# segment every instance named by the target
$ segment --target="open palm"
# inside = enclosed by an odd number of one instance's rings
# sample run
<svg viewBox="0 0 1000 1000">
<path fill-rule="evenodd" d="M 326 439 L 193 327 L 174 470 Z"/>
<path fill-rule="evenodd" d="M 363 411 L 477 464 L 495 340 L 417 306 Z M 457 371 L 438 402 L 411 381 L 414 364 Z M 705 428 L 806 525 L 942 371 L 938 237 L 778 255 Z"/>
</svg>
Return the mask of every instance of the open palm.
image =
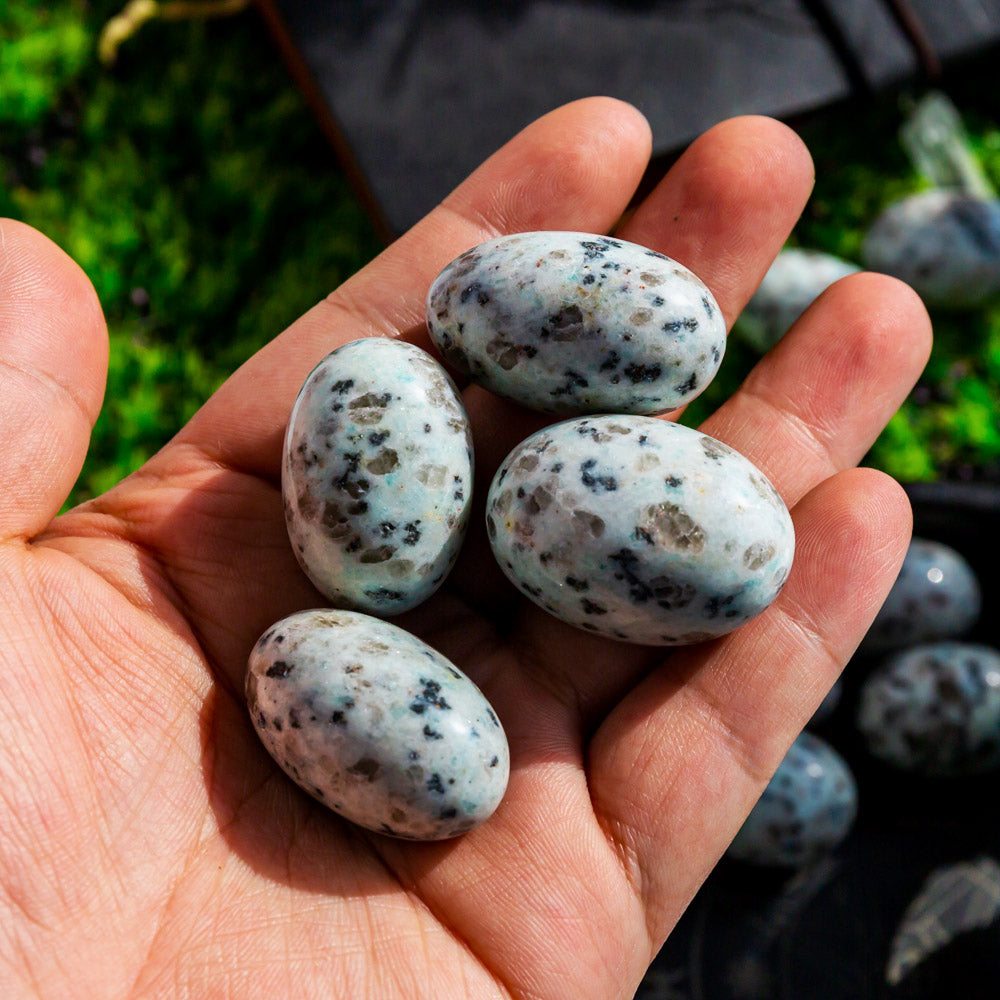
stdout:
<svg viewBox="0 0 1000 1000">
<path fill-rule="evenodd" d="M 93 291 L 75 265 L 42 236 L 14 222 L 0 222 L 0 980 L 4 997 L 536 998 L 630 998 L 648 964 L 862 635 L 894 577 L 909 537 L 909 509 L 898 486 L 874 471 L 852 469 L 920 373 L 930 341 L 926 315 L 911 292 L 891 279 L 858 274 L 827 292 L 704 427 L 761 466 L 792 507 L 798 541 L 795 567 L 777 604 L 731 637 L 670 652 L 614 643 L 566 627 L 521 600 L 495 569 L 477 522 L 450 581 L 429 603 L 398 620 L 470 673 L 497 710 L 510 737 L 512 774 L 507 796 L 490 822 L 458 840 L 428 844 L 397 841 L 352 827 L 301 793 L 258 744 L 240 695 L 246 658 L 258 635 L 284 614 L 323 603 L 297 568 L 284 531 L 278 472 L 284 422 L 304 375 L 332 348 L 360 336 L 399 336 L 429 347 L 422 319 L 425 292 L 437 270 L 466 248 L 499 233 L 535 229 L 608 231 L 624 211 L 649 157 L 649 129 L 633 108 L 593 98 L 557 110 L 519 134 L 417 227 L 243 366 L 159 455 L 108 494 L 55 518 L 79 470 L 103 392 L 107 338 Z M 811 188 L 810 158 L 792 132 L 767 119 L 738 119 L 716 127 L 694 144 L 617 233 L 681 260 L 707 281 L 731 323 L 786 238 Z M 472 387 L 463 393 L 475 430 L 479 494 L 507 450 L 545 421 Z"/>
</svg>

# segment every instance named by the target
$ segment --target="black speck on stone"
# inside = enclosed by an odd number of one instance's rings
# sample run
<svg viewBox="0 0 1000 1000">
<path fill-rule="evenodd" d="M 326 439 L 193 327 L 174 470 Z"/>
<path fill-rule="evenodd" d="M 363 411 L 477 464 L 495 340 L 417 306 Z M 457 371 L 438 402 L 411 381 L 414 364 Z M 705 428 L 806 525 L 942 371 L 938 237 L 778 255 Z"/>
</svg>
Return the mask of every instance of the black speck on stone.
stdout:
<svg viewBox="0 0 1000 1000">
<path fill-rule="evenodd" d="M 494 768 L 498 766 L 499 760 L 498 756 L 494 756 L 491 760 L 489 766 L 490 768 Z"/>
<path fill-rule="evenodd" d="M 660 365 L 655 363 L 647 365 L 635 363 L 632 363 L 623 370 L 625 376 L 634 384 L 638 384 L 642 382 L 652 382 L 661 377 L 662 369 Z"/>
<path fill-rule="evenodd" d="M 587 285 L 593 284 L 596 280 L 594 274 L 586 274 L 582 280 L 582 284 Z"/>
<path fill-rule="evenodd" d="M 380 446 L 390 435 L 390 431 L 381 431 L 383 432 L 371 433 L 368 437 L 368 442 L 371 446 L 376 447 Z"/>
<path fill-rule="evenodd" d="M 679 477 L 674 475 L 665 476 L 665 484 L 669 487 L 675 488 L 683 484 L 683 480 Z"/>
<path fill-rule="evenodd" d="M 568 576 L 564 579 L 566 584 L 573 589 L 579 592 L 589 589 L 589 584 L 587 580 L 580 580 L 570 576 Z"/>
<path fill-rule="evenodd" d="M 440 684 L 432 679 L 420 678 L 423 688 L 410 705 L 410 710 L 417 714 L 422 714 L 429 707 L 435 707 L 442 711 L 449 710 L 451 706 L 440 693 Z"/>
<path fill-rule="evenodd" d="M 275 662 L 266 670 L 266 676 L 270 678 L 286 678 L 294 669 L 294 665 L 280 660 Z"/>
<path fill-rule="evenodd" d="M 432 429 L 431 424 L 425 422 L 424 427 L 424 433 L 430 433 Z"/>
<path fill-rule="evenodd" d="M 682 393 L 694 391 L 698 384 L 696 375 L 693 371 L 687 379 L 675 386 L 675 391 Z"/>
<path fill-rule="evenodd" d="M 439 813 L 439 819 L 454 819 L 457 815 L 457 809 L 454 807 L 449 807 L 442 809 Z"/>
<path fill-rule="evenodd" d="M 421 536 L 421 532 L 418 526 L 419 522 L 409 522 L 404 527 L 404 531 L 403 544 L 413 546 L 418 542 Z"/>
<path fill-rule="evenodd" d="M 441 733 L 434 729 L 429 725 L 425 725 L 423 728 L 423 734 L 425 739 L 432 740 L 440 740 L 444 738 Z"/>
<path fill-rule="evenodd" d="M 439 794 L 444 794 L 445 788 L 440 775 L 435 772 L 428 779 L 426 783 L 426 788 L 430 791 Z"/>
<path fill-rule="evenodd" d="M 596 459 L 591 458 L 581 463 L 581 482 L 592 492 L 597 493 L 617 491 L 618 485 L 614 477 L 609 475 L 595 476 L 591 470 L 596 466 Z"/>
<path fill-rule="evenodd" d="M 331 392 L 341 395 L 347 394 L 355 384 L 353 379 L 349 379 L 345 380 L 337 380 L 331 387 Z"/>
<path fill-rule="evenodd" d="M 634 530 L 634 536 L 637 541 L 641 541 L 649 545 L 654 545 L 654 540 L 650 532 L 641 526 L 637 526 Z"/>
<path fill-rule="evenodd" d="M 590 615 L 603 615 L 607 613 L 607 609 L 595 602 L 594 602 L 587 598 L 581 598 L 581 606 L 585 614 Z"/>
</svg>

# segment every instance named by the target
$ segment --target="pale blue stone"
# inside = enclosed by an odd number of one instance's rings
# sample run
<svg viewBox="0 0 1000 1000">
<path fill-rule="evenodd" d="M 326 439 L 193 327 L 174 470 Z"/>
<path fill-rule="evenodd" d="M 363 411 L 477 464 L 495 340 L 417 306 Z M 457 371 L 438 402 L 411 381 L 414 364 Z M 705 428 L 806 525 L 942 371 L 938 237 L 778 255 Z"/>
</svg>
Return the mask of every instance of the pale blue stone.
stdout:
<svg viewBox="0 0 1000 1000">
<path fill-rule="evenodd" d="M 309 794 L 351 822 L 392 836 L 420 840 L 443 839 L 461 834 L 488 819 L 503 797 L 509 774 L 508 744 L 497 716 L 475 684 L 435 650 L 395 625 L 355 612 L 322 609 L 301 612 L 276 623 L 258 641 L 249 658 L 245 689 L 250 716 L 264 746 L 286 773 Z"/>
<path fill-rule="evenodd" d="M 298 561 L 317 589 L 336 605 L 383 615 L 400 614 L 425 600 L 442 583 L 458 555 L 468 522 L 473 483 L 472 436 L 458 392 L 443 368 L 425 352 L 405 342 L 376 338 L 353 341 L 329 354 L 307 378 L 292 410 L 284 443 L 282 485 L 289 538 Z"/>
<path fill-rule="evenodd" d="M 533 601 L 566 623 L 613 638 L 652 646 L 691 643 L 726 634 L 764 610 L 780 592 L 791 567 L 795 536 L 788 511 L 770 481 L 745 458 L 715 439 L 676 423 L 640 416 L 597 416 L 566 421 L 542 430 L 518 445 L 500 466 L 487 497 L 487 528 L 494 554 L 508 578 Z"/>
<path fill-rule="evenodd" d="M 936 541 L 914 538 L 910 543 L 899 574 L 861 646 L 863 652 L 870 653 L 905 647 L 920 643 L 959 637 L 969 630 L 978 620 L 981 609 L 981 591 L 975 572 L 965 558 L 953 548 Z"/>
<path fill-rule="evenodd" d="M 487 389 L 529 407 L 561 414 L 599 412 L 655 414 L 678 407 L 696 397 L 714 377 L 725 349 L 726 331 L 720 308 L 704 283 L 682 264 L 644 247 L 604 236 L 569 232 L 532 232 L 499 237 L 467 251 L 445 268 L 432 284 L 427 301 L 427 327 L 446 361 Z"/>
<path fill-rule="evenodd" d="M 899 768 L 931 775 L 970 775 L 1000 766 L 1000 653 L 984 645 L 954 642 L 942 642 L 915 646 L 893 654 L 867 677 L 861 691 L 857 720 L 871 754 Z"/>
<path fill-rule="evenodd" d="M 737 326 L 741 334 L 759 351 L 764 352 L 774 346 L 815 299 L 833 283 L 860 270 L 857 266 L 832 255 L 819 251 L 796 248 L 789 248 L 780 252 L 739 318 Z"/>
<path fill-rule="evenodd" d="M 977 307 L 1000 292 L 1000 201 L 980 198 L 958 190 L 932 189 L 903 198 L 887 207 L 872 226 L 862 245 L 862 258 L 868 268 L 895 276 L 913 287 L 929 305 L 957 308 Z"/>
<path fill-rule="evenodd" d="M 850 832 L 857 814 L 858 794 L 856 783 L 847 764 L 839 754 L 823 740 L 809 733 L 802 733 L 794 742 L 728 850 L 728 857 L 763 865 L 798 867 L 837 847 Z"/>
</svg>

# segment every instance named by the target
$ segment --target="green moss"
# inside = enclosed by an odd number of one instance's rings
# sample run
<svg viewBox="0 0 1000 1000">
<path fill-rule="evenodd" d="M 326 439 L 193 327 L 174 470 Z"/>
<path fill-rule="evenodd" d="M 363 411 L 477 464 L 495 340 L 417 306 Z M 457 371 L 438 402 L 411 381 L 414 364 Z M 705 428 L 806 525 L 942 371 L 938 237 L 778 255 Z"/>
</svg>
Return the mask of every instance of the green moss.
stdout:
<svg viewBox="0 0 1000 1000">
<path fill-rule="evenodd" d="M 5 43 L 0 73 L 4 131 L 0 136 L 0 169 L 8 180 L 0 189 L 0 209 L 46 232 L 78 261 L 95 285 L 108 321 L 112 348 L 108 389 L 88 460 L 70 500 L 75 502 L 101 491 L 156 452 L 236 366 L 375 255 L 379 247 L 372 228 L 297 91 L 289 84 L 273 44 L 252 12 L 220 22 L 150 23 L 124 45 L 112 72 L 98 65 L 95 52 L 100 27 L 122 7 L 120 2 L 8 0 L 0 17 Z"/>
<path fill-rule="evenodd" d="M 100 492 L 159 448 L 231 370 L 378 252 L 377 239 L 298 92 L 289 84 L 272 44 L 252 10 L 232 19 L 198 23 L 149 23 L 122 47 L 114 70 L 101 68 L 94 53 L 100 27 L 122 7 L 122 0 L 7 0 L 0 8 L 0 213 L 11 214 L 45 231 L 78 260 L 95 284 L 109 323 L 112 350 L 108 394 L 73 501 Z M 1000 307 L 961 316 L 935 316 L 936 348 L 920 385 L 876 443 L 866 461 L 901 479 L 933 479 L 963 465 L 983 467 L 1000 460 L 996 402 L 1000 397 Z M 792 241 L 856 261 L 866 229 L 886 204 L 926 183 L 913 173 L 895 136 L 902 118 L 894 98 L 838 108 L 799 128 L 816 161 L 818 183 Z M 1000 187 L 1000 98 L 990 66 L 984 65 L 948 82 L 989 177 Z M 757 356 L 734 337 L 717 381 L 689 408 L 684 421 L 698 422 L 737 388 Z"/>
</svg>

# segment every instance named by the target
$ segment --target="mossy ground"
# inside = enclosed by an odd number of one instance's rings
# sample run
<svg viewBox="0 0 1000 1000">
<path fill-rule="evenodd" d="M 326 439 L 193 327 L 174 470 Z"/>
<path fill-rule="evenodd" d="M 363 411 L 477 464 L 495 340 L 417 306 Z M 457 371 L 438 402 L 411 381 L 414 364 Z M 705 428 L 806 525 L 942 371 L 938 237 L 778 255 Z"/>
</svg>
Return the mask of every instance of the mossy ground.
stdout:
<svg viewBox="0 0 1000 1000">
<path fill-rule="evenodd" d="M 378 240 L 307 108 L 285 73 L 270 39 L 253 11 L 217 22 L 150 23 L 124 45 L 113 70 L 102 69 L 95 56 L 99 28 L 122 7 L 122 0 L 7 0 L 0 8 L 0 213 L 22 219 L 46 232 L 81 264 L 96 286 L 109 324 L 112 351 L 107 396 L 85 467 L 70 502 L 102 492 L 156 451 L 237 365 L 379 251 Z M 1000 307 L 955 317 L 935 316 L 935 352 L 920 385 L 875 444 L 868 461 L 904 481 L 949 476 L 996 476 L 1000 463 Z M 796 242 L 856 260 L 863 233 L 883 204 L 921 186 L 895 139 L 900 117 L 894 98 L 836 109 L 799 128 L 817 161 L 817 189 L 795 234 Z M 991 180 L 1000 187 L 1000 96 L 983 68 L 948 81 Z M 719 377 L 691 412 L 693 419 L 733 391 L 755 359 L 735 338 Z"/>
</svg>

